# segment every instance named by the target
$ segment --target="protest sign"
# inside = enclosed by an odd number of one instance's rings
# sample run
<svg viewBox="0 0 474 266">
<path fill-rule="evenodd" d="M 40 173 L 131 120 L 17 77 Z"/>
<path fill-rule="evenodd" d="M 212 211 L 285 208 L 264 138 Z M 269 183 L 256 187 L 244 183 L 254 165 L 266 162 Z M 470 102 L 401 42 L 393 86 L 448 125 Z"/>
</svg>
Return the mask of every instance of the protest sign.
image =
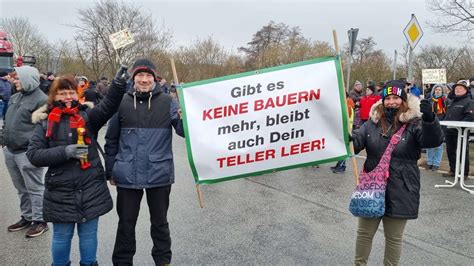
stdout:
<svg viewBox="0 0 474 266">
<path fill-rule="evenodd" d="M 437 84 L 439 83 L 446 84 L 447 81 L 446 76 L 446 69 L 422 69 L 422 83 L 425 84 Z"/>
<path fill-rule="evenodd" d="M 178 90 L 182 104 L 188 156 L 196 183 L 211 183 L 248 176 L 345 159 L 349 154 L 347 120 L 345 113 L 345 101 L 339 57 L 326 57 L 303 62 L 186 84 Z"/>
<path fill-rule="evenodd" d="M 117 32 L 110 35 L 109 34 L 109 38 L 115 50 L 116 50 L 134 42 L 134 40 L 133 36 L 129 30 L 128 28 L 127 28 Z"/>
</svg>

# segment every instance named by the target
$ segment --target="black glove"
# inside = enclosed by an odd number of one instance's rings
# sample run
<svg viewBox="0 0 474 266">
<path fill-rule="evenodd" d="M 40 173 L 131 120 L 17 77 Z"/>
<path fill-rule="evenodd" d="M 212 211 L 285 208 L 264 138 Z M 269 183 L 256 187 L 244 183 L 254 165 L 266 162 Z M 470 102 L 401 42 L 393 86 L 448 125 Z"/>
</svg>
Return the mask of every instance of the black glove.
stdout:
<svg viewBox="0 0 474 266">
<path fill-rule="evenodd" d="M 79 159 L 86 159 L 87 157 L 88 151 L 88 147 L 87 145 L 79 144 L 70 144 L 72 145 L 67 145 L 65 148 L 65 152 L 68 159 L 72 158 Z"/>
<path fill-rule="evenodd" d="M 115 76 L 114 81 L 120 85 L 126 85 L 127 80 L 130 78 L 130 77 L 127 70 L 128 70 L 128 67 L 124 65 L 121 65 Z"/>
<path fill-rule="evenodd" d="M 427 99 L 423 99 L 420 103 L 420 111 L 421 111 L 423 115 L 422 116 L 423 121 L 428 122 L 433 122 L 435 119 L 435 115 L 432 110 L 432 103 L 431 101 Z"/>
<path fill-rule="evenodd" d="M 130 79 L 130 77 L 128 73 L 128 68 L 127 66 L 122 64 L 116 74 L 116 78 L 123 79 L 127 80 L 129 77 Z"/>
</svg>

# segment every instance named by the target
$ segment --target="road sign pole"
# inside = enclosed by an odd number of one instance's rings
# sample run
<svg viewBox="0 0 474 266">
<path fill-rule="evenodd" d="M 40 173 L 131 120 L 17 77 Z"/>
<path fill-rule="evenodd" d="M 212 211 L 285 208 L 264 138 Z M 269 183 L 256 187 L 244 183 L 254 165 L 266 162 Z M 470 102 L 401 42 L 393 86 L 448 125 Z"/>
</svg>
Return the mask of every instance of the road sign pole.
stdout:
<svg viewBox="0 0 474 266">
<path fill-rule="evenodd" d="M 350 80 L 351 66 L 351 62 L 352 56 L 350 55 L 348 55 L 347 60 L 347 70 L 346 87 L 346 91 L 349 92 L 350 90 Z"/>
<path fill-rule="evenodd" d="M 396 80 L 396 76 L 397 60 L 397 50 L 395 50 L 394 53 L 393 69 L 393 80 Z"/>
<path fill-rule="evenodd" d="M 357 38 L 358 30 L 358 28 L 354 29 L 355 28 L 350 28 L 352 29 L 348 30 L 349 46 L 349 52 L 347 60 L 347 66 L 346 85 L 346 91 L 349 92 L 350 90 L 350 79 L 351 65 L 352 57 L 356 42 Z"/>
<path fill-rule="evenodd" d="M 413 72 L 412 68 L 413 62 L 413 50 L 410 45 L 409 48 L 409 52 L 408 69 L 408 74 L 407 81 L 411 83 L 413 83 Z"/>
</svg>

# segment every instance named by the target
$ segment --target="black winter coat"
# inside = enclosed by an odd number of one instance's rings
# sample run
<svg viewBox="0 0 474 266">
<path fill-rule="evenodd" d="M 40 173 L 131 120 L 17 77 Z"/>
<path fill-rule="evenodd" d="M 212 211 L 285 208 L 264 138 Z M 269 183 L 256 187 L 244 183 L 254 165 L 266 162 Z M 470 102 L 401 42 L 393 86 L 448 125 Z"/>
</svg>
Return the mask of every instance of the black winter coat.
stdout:
<svg viewBox="0 0 474 266">
<path fill-rule="evenodd" d="M 438 119 L 430 123 L 422 121 L 419 105 L 419 101 L 416 97 L 409 95 L 408 100 L 409 110 L 400 116 L 401 123 L 408 123 L 407 127 L 402 135 L 402 139 L 393 150 L 389 170 L 389 176 L 386 191 L 385 216 L 396 218 L 411 219 L 416 219 L 418 216 L 420 193 L 420 173 L 417 165 L 417 161 L 420 157 L 422 148 L 431 148 L 440 146 L 444 137 Z M 381 126 L 379 122 L 381 115 L 377 113 L 376 107 L 383 103 L 380 101 L 372 107 L 370 119 L 358 129 L 353 131 L 352 134 L 355 152 L 357 153 L 366 148 L 367 158 L 364 164 L 364 170 L 368 172 L 374 169 L 379 162 L 384 152 L 390 141 L 391 136 L 400 128 L 392 129 L 387 136 L 382 136 L 381 131 Z"/>
<path fill-rule="evenodd" d="M 443 121 L 457 121 L 474 122 L 474 102 L 471 98 L 470 93 L 463 96 L 453 97 L 451 101 L 448 102 L 447 109 L 445 116 Z M 453 135 L 457 135 L 457 129 L 453 128 L 446 129 L 446 134 Z"/>
<path fill-rule="evenodd" d="M 41 122 L 37 124 L 28 148 L 27 155 L 32 164 L 38 167 L 49 167 L 45 177 L 45 186 L 43 208 L 44 221 L 62 223 L 76 223 L 85 222 L 100 216 L 112 210 L 113 204 L 107 184 L 104 170 L 98 153 L 97 142 L 93 140 L 89 147 L 88 159 L 92 166 L 85 170 L 80 169 L 80 161 L 76 159 L 68 159 L 65 153 L 65 147 L 70 144 L 77 144 L 77 137 L 73 137 L 69 125 L 69 119 L 68 115 L 63 115 L 54 135 L 54 139 L 46 138 L 48 108 L 44 106 L 33 113 L 33 119 Z M 92 139 L 96 139 L 99 130 L 112 116 L 116 112 L 125 91 L 125 86 L 111 85 L 115 86 L 104 100 L 94 108 L 89 108 L 85 105 L 81 106 L 80 114 L 86 121 L 87 134 L 92 135 Z"/>
</svg>

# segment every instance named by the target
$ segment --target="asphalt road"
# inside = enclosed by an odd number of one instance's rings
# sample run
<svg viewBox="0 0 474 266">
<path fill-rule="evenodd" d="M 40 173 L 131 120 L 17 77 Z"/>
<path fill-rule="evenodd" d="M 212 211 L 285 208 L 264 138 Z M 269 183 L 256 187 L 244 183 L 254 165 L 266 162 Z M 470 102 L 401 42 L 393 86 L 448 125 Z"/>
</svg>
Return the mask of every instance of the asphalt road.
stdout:
<svg viewBox="0 0 474 266">
<path fill-rule="evenodd" d="M 291 170 L 215 184 L 202 186 L 205 208 L 199 208 L 194 182 L 186 156 L 184 140 L 174 137 L 176 183 L 172 188 L 169 218 L 172 240 L 173 259 L 171 264 L 182 265 L 211 264 L 218 265 L 254 264 L 271 265 L 351 265 L 353 261 L 357 221 L 347 210 L 349 198 L 355 184 L 349 167 L 345 175 L 334 175 L 329 168 L 332 164 L 321 165 L 319 169 L 310 167 Z M 457 187 L 449 189 L 435 189 L 433 185 L 445 183 L 440 173 L 422 170 L 421 208 L 419 218 L 408 222 L 404 238 L 401 265 L 474 265 L 474 225 L 473 210 L 474 196 Z M 19 218 L 19 200 L 5 167 L 3 153 L 0 154 L 0 265 L 50 265 L 51 230 L 36 239 L 26 239 L 23 231 L 10 233 L 5 228 Z M 114 210 L 100 218 L 98 258 L 100 265 L 111 265 L 111 257 L 117 224 L 117 216 Z M 136 230 L 137 240 L 136 265 L 153 265 L 151 254 L 152 243 L 149 235 L 149 216 L 147 206 L 144 199 Z M 374 240 L 370 264 L 382 265 L 384 245 L 383 229 L 381 226 Z M 74 265 L 79 265 L 78 239 L 74 237 L 71 258 Z M 115 187 L 109 187 L 115 201 Z"/>
</svg>

